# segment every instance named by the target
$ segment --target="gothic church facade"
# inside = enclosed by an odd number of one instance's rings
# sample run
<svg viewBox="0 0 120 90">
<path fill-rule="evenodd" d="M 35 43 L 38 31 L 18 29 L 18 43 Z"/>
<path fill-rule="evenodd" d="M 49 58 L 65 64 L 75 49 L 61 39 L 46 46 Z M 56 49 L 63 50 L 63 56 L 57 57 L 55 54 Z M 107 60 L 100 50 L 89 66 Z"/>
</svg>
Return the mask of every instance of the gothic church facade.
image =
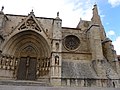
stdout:
<svg viewBox="0 0 120 90">
<path fill-rule="evenodd" d="M 59 17 L 59 13 L 57 13 L 57 17 L 53 18 L 35 17 L 34 13 L 32 10 L 28 16 L 20 15 L 4 14 L 3 10 L 1 10 L 0 15 L 0 80 L 13 80 L 33 81 L 44 82 L 48 83 L 53 86 L 65 86 L 88 87 L 95 87 L 93 86 L 102 87 L 120 87 L 120 65 L 117 59 L 115 51 L 113 47 L 112 42 L 109 38 L 106 37 L 105 31 L 100 19 L 96 5 L 94 5 L 93 12 L 93 16 L 90 21 L 86 21 L 81 19 L 76 28 L 62 27 L 62 21 Z"/>
</svg>

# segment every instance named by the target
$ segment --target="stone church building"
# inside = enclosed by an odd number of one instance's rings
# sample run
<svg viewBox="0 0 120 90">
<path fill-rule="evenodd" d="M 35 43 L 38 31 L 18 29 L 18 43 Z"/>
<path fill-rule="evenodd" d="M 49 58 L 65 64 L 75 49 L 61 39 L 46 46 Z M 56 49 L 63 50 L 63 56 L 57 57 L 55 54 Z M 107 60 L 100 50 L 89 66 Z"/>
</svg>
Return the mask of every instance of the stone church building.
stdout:
<svg viewBox="0 0 120 90">
<path fill-rule="evenodd" d="M 81 19 L 76 28 L 62 27 L 62 21 L 59 17 L 59 13 L 57 13 L 57 17 L 55 18 L 36 17 L 33 10 L 27 15 L 22 15 L 4 14 L 3 9 L 1 9 L 0 14 L 0 81 L 30 81 L 43 82 L 52 86 L 64 86 L 87 87 L 120 87 L 120 64 L 117 59 L 116 52 L 114 48 L 110 39 L 106 37 L 106 34 L 99 15 L 97 9 L 97 5 L 94 5 L 93 12 L 93 16 L 90 21 L 83 20 Z"/>
</svg>

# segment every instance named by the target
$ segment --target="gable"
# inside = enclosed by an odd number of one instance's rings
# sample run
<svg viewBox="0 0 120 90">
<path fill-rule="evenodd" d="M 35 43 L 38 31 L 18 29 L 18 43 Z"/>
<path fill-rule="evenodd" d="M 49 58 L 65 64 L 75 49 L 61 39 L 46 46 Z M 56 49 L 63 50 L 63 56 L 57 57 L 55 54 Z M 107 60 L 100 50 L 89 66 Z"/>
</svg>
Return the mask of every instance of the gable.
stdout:
<svg viewBox="0 0 120 90">
<path fill-rule="evenodd" d="M 6 38 L 8 39 L 4 42 L 4 44 L 8 42 L 9 40 L 10 39 L 16 35 L 19 35 L 19 33 L 24 32 L 26 31 L 29 35 L 31 32 L 31 31 L 35 32 L 44 37 L 44 39 L 48 42 L 50 42 L 50 39 L 48 38 L 50 38 L 46 32 L 44 27 L 43 26 L 40 21 L 38 21 L 34 14 L 33 10 L 31 13 L 30 11 L 30 13 L 26 18 L 24 15 L 24 18 L 16 19 L 16 21 L 14 20 L 15 21 L 11 24 L 18 24 L 13 26 L 17 26 L 15 28 L 13 27 L 9 34 L 8 34 Z M 22 19 L 22 20 L 20 23 L 19 21 Z"/>
<path fill-rule="evenodd" d="M 27 17 L 26 17 L 23 19 L 22 20 L 9 34 L 8 36 L 12 36 L 16 34 L 17 33 L 22 32 L 20 31 L 30 30 L 34 31 L 40 34 L 45 37 L 49 38 L 48 34 L 46 33 L 45 29 L 41 23 L 41 22 L 37 20 L 35 16 L 33 11 L 31 12 L 30 13 Z"/>
<path fill-rule="evenodd" d="M 31 12 L 30 13 L 27 18 L 24 19 L 17 27 L 18 30 L 28 29 L 32 29 L 37 30 L 41 32 L 41 30 L 45 30 L 44 29 L 41 24 L 41 23 L 36 20 L 38 19 L 36 19 L 33 11 Z"/>
<path fill-rule="evenodd" d="M 41 28 L 36 21 L 31 15 L 29 18 L 26 18 L 28 19 L 21 23 L 21 24 L 18 28 L 18 30 L 27 29 L 34 29 L 40 31 L 41 31 Z"/>
</svg>

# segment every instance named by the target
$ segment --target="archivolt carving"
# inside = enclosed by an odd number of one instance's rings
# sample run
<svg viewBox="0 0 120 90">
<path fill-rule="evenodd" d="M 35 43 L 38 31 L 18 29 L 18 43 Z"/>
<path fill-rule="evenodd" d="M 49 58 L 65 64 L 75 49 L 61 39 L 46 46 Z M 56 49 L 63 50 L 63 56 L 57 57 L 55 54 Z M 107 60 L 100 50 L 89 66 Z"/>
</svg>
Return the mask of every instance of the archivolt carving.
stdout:
<svg viewBox="0 0 120 90">
<path fill-rule="evenodd" d="M 3 43 L 4 39 L 0 34 L 0 47 L 2 43 Z"/>
<path fill-rule="evenodd" d="M 28 45 L 22 49 L 20 53 L 20 56 L 26 56 L 24 57 L 31 56 L 36 57 L 37 53 L 38 53 L 40 52 L 36 52 L 33 46 L 29 45 Z"/>
</svg>

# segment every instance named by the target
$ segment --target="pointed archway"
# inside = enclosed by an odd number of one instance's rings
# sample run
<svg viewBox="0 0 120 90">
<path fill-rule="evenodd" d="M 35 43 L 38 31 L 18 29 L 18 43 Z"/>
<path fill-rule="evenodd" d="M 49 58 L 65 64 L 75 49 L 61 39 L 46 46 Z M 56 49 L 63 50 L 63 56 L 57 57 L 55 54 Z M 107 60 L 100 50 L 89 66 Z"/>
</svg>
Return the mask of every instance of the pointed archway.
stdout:
<svg viewBox="0 0 120 90">
<path fill-rule="evenodd" d="M 3 53 L 14 56 L 15 58 L 16 56 L 16 60 L 18 63 L 15 69 L 15 74 L 17 79 L 22 80 L 35 80 L 40 77 L 45 76 L 49 76 L 50 64 L 50 47 L 47 41 L 43 36 L 36 32 L 31 30 L 25 30 L 27 31 L 22 31 L 16 34 L 9 39 L 5 44 L 2 51 L 3 51 Z"/>
</svg>

